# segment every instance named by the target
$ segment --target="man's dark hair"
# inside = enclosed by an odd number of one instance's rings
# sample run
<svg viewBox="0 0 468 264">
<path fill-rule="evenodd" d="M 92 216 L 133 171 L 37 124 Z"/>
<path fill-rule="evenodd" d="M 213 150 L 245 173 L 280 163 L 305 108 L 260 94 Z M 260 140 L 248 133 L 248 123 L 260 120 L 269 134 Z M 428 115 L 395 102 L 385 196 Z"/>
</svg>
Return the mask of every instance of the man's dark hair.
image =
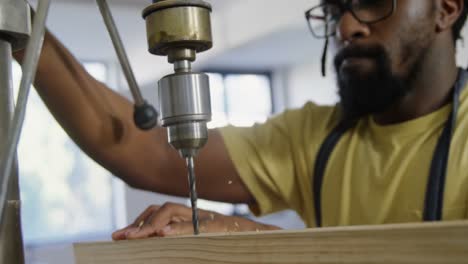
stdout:
<svg viewBox="0 0 468 264">
<path fill-rule="evenodd" d="M 468 12 L 468 0 L 465 0 L 464 3 L 464 7 L 462 12 L 460 16 L 456 22 L 455 23 L 452 30 L 453 32 L 453 36 L 454 42 L 463 38 L 461 35 L 461 31 L 463 28 L 465 24 L 467 18 Z"/>
</svg>

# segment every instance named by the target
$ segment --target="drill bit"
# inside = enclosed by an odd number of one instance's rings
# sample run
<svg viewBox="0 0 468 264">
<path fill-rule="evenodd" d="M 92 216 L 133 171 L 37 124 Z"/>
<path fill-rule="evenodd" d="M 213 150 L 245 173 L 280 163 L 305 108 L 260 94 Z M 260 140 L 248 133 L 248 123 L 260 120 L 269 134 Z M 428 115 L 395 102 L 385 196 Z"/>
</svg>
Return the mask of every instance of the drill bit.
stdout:
<svg viewBox="0 0 468 264">
<path fill-rule="evenodd" d="M 190 195 L 192 211 L 192 220 L 194 231 L 194 235 L 198 235 L 199 233 L 199 222 L 197 206 L 197 195 L 195 179 L 194 165 L 194 161 L 193 156 L 188 156 L 190 157 L 186 157 L 186 161 L 188 170 L 188 177 L 189 181 Z"/>
</svg>

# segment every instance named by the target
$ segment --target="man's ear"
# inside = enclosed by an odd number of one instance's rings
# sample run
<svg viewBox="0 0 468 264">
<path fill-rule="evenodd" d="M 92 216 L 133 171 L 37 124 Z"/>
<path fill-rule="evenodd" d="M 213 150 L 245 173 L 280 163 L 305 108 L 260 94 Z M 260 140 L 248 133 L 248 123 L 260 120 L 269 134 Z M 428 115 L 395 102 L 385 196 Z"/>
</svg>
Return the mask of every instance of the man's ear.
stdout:
<svg viewBox="0 0 468 264">
<path fill-rule="evenodd" d="M 462 13 L 464 6 L 464 0 L 439 0 L 437 4 L 437 19 L 436 21 L 437 31 L 440 32 L 451 29 Z"/>
</svg>

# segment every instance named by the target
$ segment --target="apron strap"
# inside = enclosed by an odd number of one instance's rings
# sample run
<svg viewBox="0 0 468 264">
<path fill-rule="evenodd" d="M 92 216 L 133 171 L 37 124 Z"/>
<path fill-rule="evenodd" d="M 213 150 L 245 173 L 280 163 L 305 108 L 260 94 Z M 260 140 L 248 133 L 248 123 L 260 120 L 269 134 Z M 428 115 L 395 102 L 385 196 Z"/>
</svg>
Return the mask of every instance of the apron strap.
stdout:
<svg viewBox="0 0 468 264">
<path fill-rule="evenodd" d="M 325 172 L 328 162 L 330 156 L 339 140 L 340 140 L 344 133 L 354 126 L 354 123 L 348 124 L 344 122 L 340 122 L 332 131 L 327 137 L 319 150 L 314 169 L 313 186 L 314 203 L 316 224 L 317 227 L 321 227 L 322 223 L 321 206 L 321 197 L 323 181 L 324 176 Z"/>
<path fill-rule="evenodd" d="M 463 70 L 459 70 L 457 81 L 454 87 L 452 105 L 452 111 L 436 147 L 431 166 L 429 178 L 427 185 L 423 218 L 424 221 L 441 221 L 443 216 L 443 207 L 445 184 L 451 141 L 453 133 L 456 127 L 456 123 L 459 105 L 459 99 L 461 92 L 464 88 L 468 80 L 468 72 Z"/>
</svg>

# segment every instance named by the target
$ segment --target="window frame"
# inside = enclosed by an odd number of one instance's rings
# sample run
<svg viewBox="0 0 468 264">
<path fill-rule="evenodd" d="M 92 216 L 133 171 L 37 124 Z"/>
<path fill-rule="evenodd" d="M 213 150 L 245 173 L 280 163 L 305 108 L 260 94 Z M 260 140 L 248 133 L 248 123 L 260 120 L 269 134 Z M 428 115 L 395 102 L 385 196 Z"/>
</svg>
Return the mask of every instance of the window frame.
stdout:
<svg viewBox="0 0 468 264">
<path fill-rule="evenodd" d="M 226 91 L 226 78 L 230 75 L 255 75 L 267 77 L 269 84 L 271 108 L 269 115 L 273 115 L 276 111 L 278 107 L 275 103 L 275 95 L 276 97 L 273 81 L 273 72 L 268 70 L 263 71 L 259 70 L 250 70 L 228 69 L 208 68 L 204 68 L 200 71 L 207 74 L 217 74 L 221 76 L 223 81 L 224 95 L 224 110 L 227 115 L 229 115 L 228 105 Z M 245 204 L 232 204 L 232 211 L 231 216 L 250 217 L 253 215 L 243 213 Z M 190 206 L 189 200 L 187 200 L 186 205 Z M 226 204 L 225 202 L 220 204 Z"/>
<path fill-rule="evenodd" d="M 227 76 L 232 75 L 255 75 L 264 76 L 268 78 L 269 84 L 271 108 L 269 115 L 273 115 L 276 111 L 278 107 L 276 105 L 274 100 L 276 96 L 275 91 L 273 85 L 273 72 L 269 70 L 263 70 L 265 71 L 260 70 L 236 69 L 230 69 L 208 68 L 202 68 L 201 72 L 209 74 L 217 74 L 221 75 L 225 89 L 225 84 Z M 226 114 L 230 114 L 229 113 L 228 109 L 227 96 L 225 93 L 224 100 L 225 109 Z"/>
</svg>

